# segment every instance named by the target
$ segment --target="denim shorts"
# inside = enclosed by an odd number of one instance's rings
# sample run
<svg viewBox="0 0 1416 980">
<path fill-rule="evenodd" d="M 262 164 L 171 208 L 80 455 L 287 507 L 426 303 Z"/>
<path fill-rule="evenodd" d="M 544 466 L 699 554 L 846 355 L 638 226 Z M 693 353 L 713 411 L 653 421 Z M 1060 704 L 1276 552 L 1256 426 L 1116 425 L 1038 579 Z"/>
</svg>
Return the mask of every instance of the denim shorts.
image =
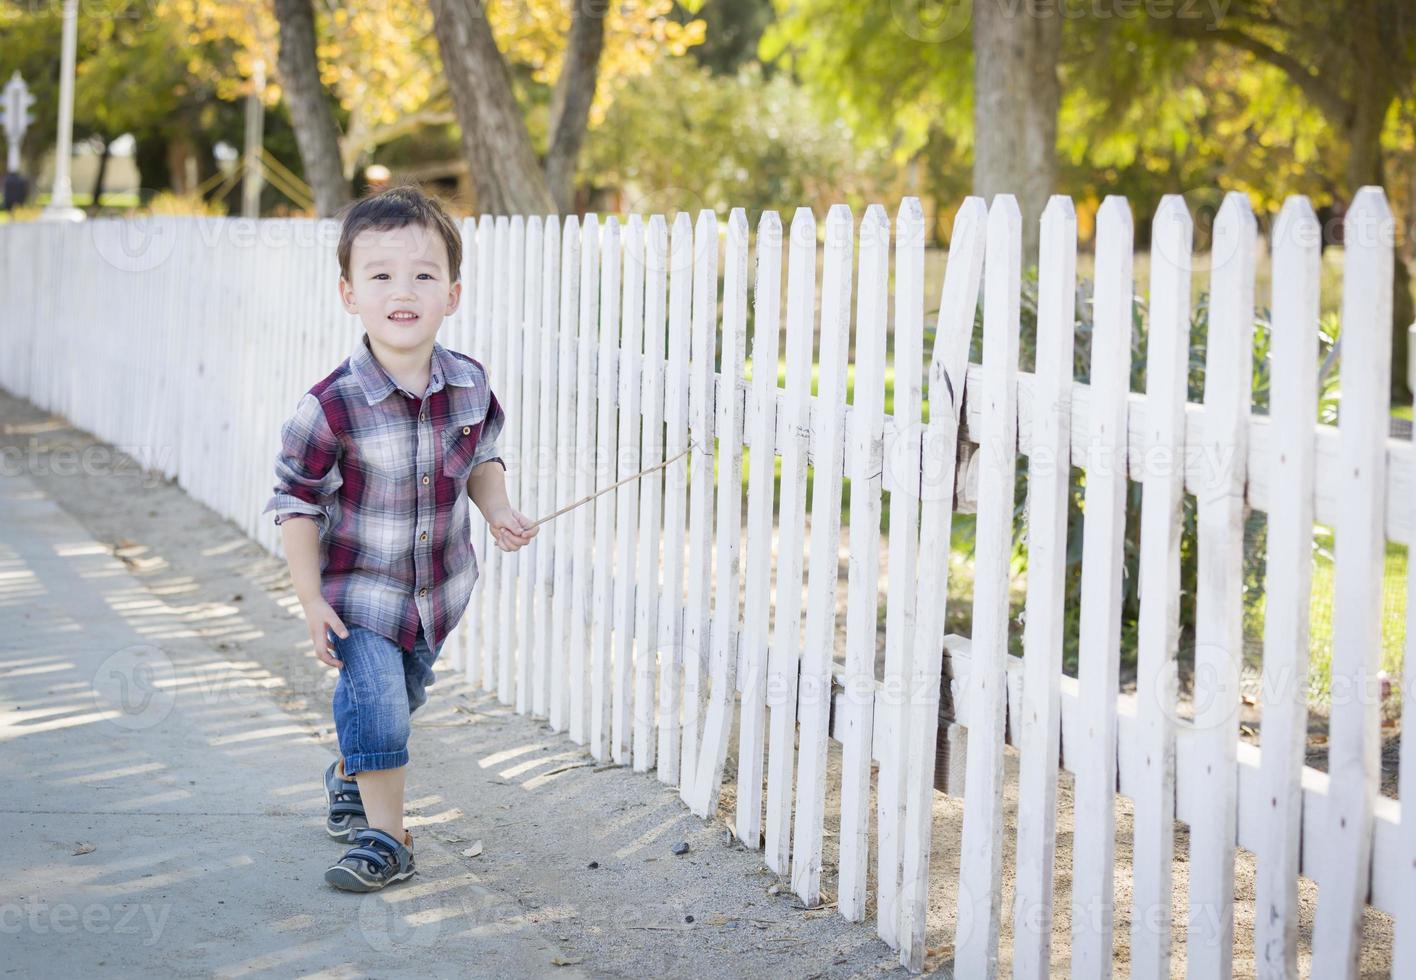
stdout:
<svg viewBox="0 0 1416 980">
<path fill-rule="evenodd" d="M 351 776 L 360 771 L 398 768 L 409 763 L 410 714 L 426 702 L 425 688 L 436 680 L 432 667 L 442 647 L 432 650 L 425 631 L 420 630 L 412 653 L 405 652 L 393 641 L 372 630 L 358 626 L 348 626 L 349 637 L 342 639 L 331 632 L 334 656 L 343 662 L 333 695 L 333 715 L 346 774 Z"/>
</svg>

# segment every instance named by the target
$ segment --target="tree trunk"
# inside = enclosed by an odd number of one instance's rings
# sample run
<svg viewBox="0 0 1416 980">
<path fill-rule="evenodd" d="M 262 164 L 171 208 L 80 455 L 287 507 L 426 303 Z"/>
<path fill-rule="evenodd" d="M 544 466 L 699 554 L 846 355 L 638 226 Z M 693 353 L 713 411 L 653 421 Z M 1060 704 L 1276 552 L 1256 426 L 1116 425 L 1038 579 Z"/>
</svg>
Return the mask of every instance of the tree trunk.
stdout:
<svg viewBox="0 0 1416 980">
<path fill-rule="evenodd" d="M 573 203 L 573 183 L 579 154 L 587 127 L 590 108 L 596 89 L 600 60 L 605 37 L 606 0 L 581 0 L 575 5 L 565 58 L 551 102 L 551 138 L 546 160 L 546 180 L 560 212 L 569 212 Z"/>
<path fill-rule="evenodd" d="M 318 71 L 314 18 L 311 0 L 275 0 L 275 11 L 279 26 L 278 70 L 301 157 L 305 177 L 312 186 L 317 213 L 322 217 L 330 217 L 352 198 L 349 182 L 344 178 L 338 139 L 339 135 Z"/>
<path fill-rule="evenodd" d="M 167 139 L 164 133 L 153 131 L 138 136 L 135 154 L 135 162 L 139 172 L 139 204 L 146 206 L 158 190 L 170 187 L 174 179 L 168 163 Z M 37 173 L 35 169 L 29 169 L 29 173 Z"/>
<path fill-rule="evenodd" d="M 1347 200 L 1343 202 L 1344 211 L 1359 189 L 1366 185 L 1385 186 L 1385 170 L 1381 144 L 1381 136 L 1389 109 L 1397 94 L 1394 81 L 1387 67 L 1382 42 L 1383 22 L 1376 4 L 1369 2 L 1353 4 L 1351 20 L 1353 61 L 1367 68 L 1354 74 L 1351 106 L 1347 119 L 1334 121 L 1347 140 L 1348 156 L 1345 177 Z M 1393 317 L 1391 345 L 1391 395 L 1395 405 L 1410 402 L 1411 394 L 1407 383 L 1409 350 L 1407 328 L 1416 316 L 1411 293 L 1411 279 L 1408 267 L 1399 252 L 1395 255 L 1393 286 Z"/>
<path fill-rule="evenodd" d="M 1023 267 L 1036 264 L 1040 216 L 1055 185 L 1055 149 L 1060 92 L 1057 66 L 1060 53 L 1062 20 L 1056 0 L 973 0 L 974 97 L 974 191 L 991 203 L 994 194 L 1011 193 L 1017 197 L 1023 220 Z"/>
<path fill-rule="evenodd" d="M 555 211 L 555 202 L 535 154 L 512 88 L 509 71 L 497 46 L 480 0 L 432 0 L 434 29 L 461 130 L 461 142 L 471 170 L 479 211 L 492 214 L 547 214 Z"/>
<path fill-rule="evenodd" d="M 100 212 L 102 190 L 111 154 L 111 144 L 106 134 L 99 133 L 99 137 L 103 142 L 103 147 L 94 181 L 89 211 L 90 215 L 96 215 Z"/>
</svg>

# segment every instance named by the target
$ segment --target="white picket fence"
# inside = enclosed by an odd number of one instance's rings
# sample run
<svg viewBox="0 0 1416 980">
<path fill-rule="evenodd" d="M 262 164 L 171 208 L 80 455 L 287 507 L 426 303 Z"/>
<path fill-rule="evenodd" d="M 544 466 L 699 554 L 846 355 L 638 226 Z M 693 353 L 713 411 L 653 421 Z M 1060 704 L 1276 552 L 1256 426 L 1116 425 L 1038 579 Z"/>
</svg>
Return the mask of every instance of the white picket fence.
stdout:
<svg viewBox="0 0 1416 980">
<path fill-rule="evenodd" d="M 1059 764 L 1074 775 L 1073 909 L 1070 960 L 1074 976 L 1112 973 L 1117 796 L 1134 801 L 1130 960 L 1135 976 L 1167 977 L 1181 954 L 1190 977 L 1227 977 L 1233 969 L 1236 847 L 1257 856 L 1256 958 L 1263 977 L 1298 972 L 1300 874 L 1320 886 L 1310 965 L 1315 977 L 1355 976 L 1366 903 L 1395 917 L 1394 976 L 1416 976 L 1416 833 L 1378 788 L 1378 661 L 1383 543 L 1413 541 L 1413 446 L 1387 437 L 1392 219 L 1380 189 L 1363 189 L 1347 215 L 1341 428 L 1315 425 L 1319 226 L 1305 199 L 1288 200 L 1272 234 L 1273 381 L 1268 415 L 1249 411 L 1256 223 L 1243 195 L 1228 195 L 1214 225 L 1204 404 L 1186 404 L 1193 229 L 1182 199 L 1165 197 L 1152 224 L 1146 394 L 1129 393 L 1133 230 L 1127 201 L 1109 197 L 1098 215 L 1091 384 L 1072 382 L 1077 221 L 1068 197 L 1054 197 L 1042 218 L 1037 373 L 1018 371 L 1021 219 L 1013 198 L 965 200 L 954 223 L 929 368 L 925 376 L 924 224 L 918 200 L 903 201 L 892 232 L 884 209 L 831 208 L 820 247 L 814 215 L 800 208 L 785 239 L 777 213 L 763 213 L 752 242 L 745 212 L 664 218 L 488 217 L 465 223 L 464 300 L 440 340 L 481 359 L 509 415 L 504 453 L 511 499 L 535 517 L 692 447 L 687 456 L 546 526 L 529 548 L 506 556 L 474 530 L 483 575 L 448 655 L 473 683 L 585 745 L 596 759 L 655 771 L 699 816 L 715 815 L 731 745 L 737 762 L 733 832 L 812 905 L 833 869 L 840 915 L 865 920 L 872 867 L 876 929 L 913 970 L 924 964 L 935 791 L 964 794 L 954 949 L 958 976 L 996 974 L 1001 922 L 1011 914 L 1015 976 L 1051 974 Z M 279 428 L 300 394 L 353 350 L 361 328 L 337 306 L 331 221 L 165 218 L 0 228 L 0 384 L 130 452 L 275 550 L 279 535 L 262 510 Z M 1304 766 L 1311 533 L 1314 520 L 1336 527 L 1336 565 L 1331 776 Z M 1238 739 L 1244 503 L 1269 514 L 1262 751 Z M 1120 580 L 1127 481 L 1143 483 L 1138 690 L 1118 696 Z M 1087 472 L 1079 677 L 1061 672 L 1068 461 Z M 1176 686 L 1181 494 L 1199 503 L 1196 690 L 1182 711 Z M 955 487 L 978 501 L 972 637 L 944 636 Z M 1007 654 L 1015 461 L 1027 457 L 1028 574 L 1022 660 Z M 836 650 L 840 507 L 844 478 L 851 482 L 844 649 Z M 891 494 L 883 670 L 876 670 L 882 494 Z M 1003 821 L 1005 741 L 1019 753 L 1017 821 Z M 1188 894 L 1175 909 L 1176 821 L 1189 825 Z M 1004 833 L 1016 833 L 1012 909 L 1002 908 Z M 957 716 L 940 727 L 941 672 L 948 653 Z M 983 365 L 967 360 L 981 290 L 984 310 Z M 1400 793 L 1416 795 L 1416 752 L 1402 753 Z M 823 868 L 823 836 L 839 825 L 838 867 Z M 935 786 L 939 746 L 953 762 L 946 785 Z M 894 413 L 884 413 L 886 367 L 893 368 Z M 839 775 L 828 762 L 828 740 L 840 742 Z M 746 515 L 739 491 L 748 449 Z"/>
</svg>

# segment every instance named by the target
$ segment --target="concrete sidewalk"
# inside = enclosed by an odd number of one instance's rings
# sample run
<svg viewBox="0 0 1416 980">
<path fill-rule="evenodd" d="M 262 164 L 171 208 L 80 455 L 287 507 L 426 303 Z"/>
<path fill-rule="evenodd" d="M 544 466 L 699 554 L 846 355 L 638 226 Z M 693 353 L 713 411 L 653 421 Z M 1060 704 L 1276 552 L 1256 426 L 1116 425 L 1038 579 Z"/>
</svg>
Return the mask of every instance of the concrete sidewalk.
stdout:
<svg viewBox="0 0 1416 980">
<path fill-rule="evenodd" d="M 334 672 L 315 661 L 285 567 L 219 515 L 68 423 L 0 390 L 0 772 L 9 790 L 0 801 L 0 825 L 10 832 L 0 855 L 0 976 L 545 976 L 846 977 L 904 973 L 870 926 L 846 923 L 832 906 L 805 911 L 754 853 L 730 842 L 722 822 L 697 820 L 656 776 L 596 765 L 581 747 L 471 688 L 440 661 L 427 706 L 414 717 L 407 810 L 420 864 L 414 881 L 368 897 L 336 892 L 321 877 L 342 846 L 324 836 L 321 775 L 336 751 L 329 710 Z"/>
<path fill-rule="evenodd" d="M 518 915 L 515 900 L 486 885 L 451 846 L 428 834 L 417 835 L 420 876 L 408 886 L 369 896 L 345 896 L 325 887 L 320 876 L 342 848 L 324 835 L 320 775 L 334 755 L 275 705 L 258 681 L 174 621 L 127 568 L 24 475 L 0 476 L 0 775 L 10 790 L 0 807 L 8 842 L 0 852 L 0 931 L 7 951 L 0 969 L 5 975 L 79 977 L 90 974 L 275 975 L 542 975 L 570 958 Z M 421 929 L 401 914 L 411 900 L 431 894 L 441 896 L 421 919 L 448 927 Z"/>
</svg>

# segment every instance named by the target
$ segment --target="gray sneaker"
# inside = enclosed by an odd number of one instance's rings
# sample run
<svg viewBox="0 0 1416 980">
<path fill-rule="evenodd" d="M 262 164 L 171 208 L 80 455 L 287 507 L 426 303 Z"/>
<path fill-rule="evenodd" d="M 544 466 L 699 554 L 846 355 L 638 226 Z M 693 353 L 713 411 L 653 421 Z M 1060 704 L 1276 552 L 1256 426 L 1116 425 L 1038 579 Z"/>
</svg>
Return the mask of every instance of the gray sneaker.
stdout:
<svg viewBox="0 0 1416 980">
<path fill-rule="evenodd" d="M 340 776 L 337 771 L 339 759 L 330 764 L 325 774 L 325 784 L 328 806 L 326 826 L 327 832 L 331 838 L 353 844 L 358 831 L 368 826 L 357 781 Z"/>
<path fill-rule="evenodd" d="M 369 892 L 412 877 L 415 871 L 411 834 L 405 831 L 403 842 L 399 842 L 391 835 L 379 829 L 365 827 L 357 832 L 356 843 L 340 860 L 325 872 L 325 881 L 338 889 L 356 892 Z"/>
</svg>

